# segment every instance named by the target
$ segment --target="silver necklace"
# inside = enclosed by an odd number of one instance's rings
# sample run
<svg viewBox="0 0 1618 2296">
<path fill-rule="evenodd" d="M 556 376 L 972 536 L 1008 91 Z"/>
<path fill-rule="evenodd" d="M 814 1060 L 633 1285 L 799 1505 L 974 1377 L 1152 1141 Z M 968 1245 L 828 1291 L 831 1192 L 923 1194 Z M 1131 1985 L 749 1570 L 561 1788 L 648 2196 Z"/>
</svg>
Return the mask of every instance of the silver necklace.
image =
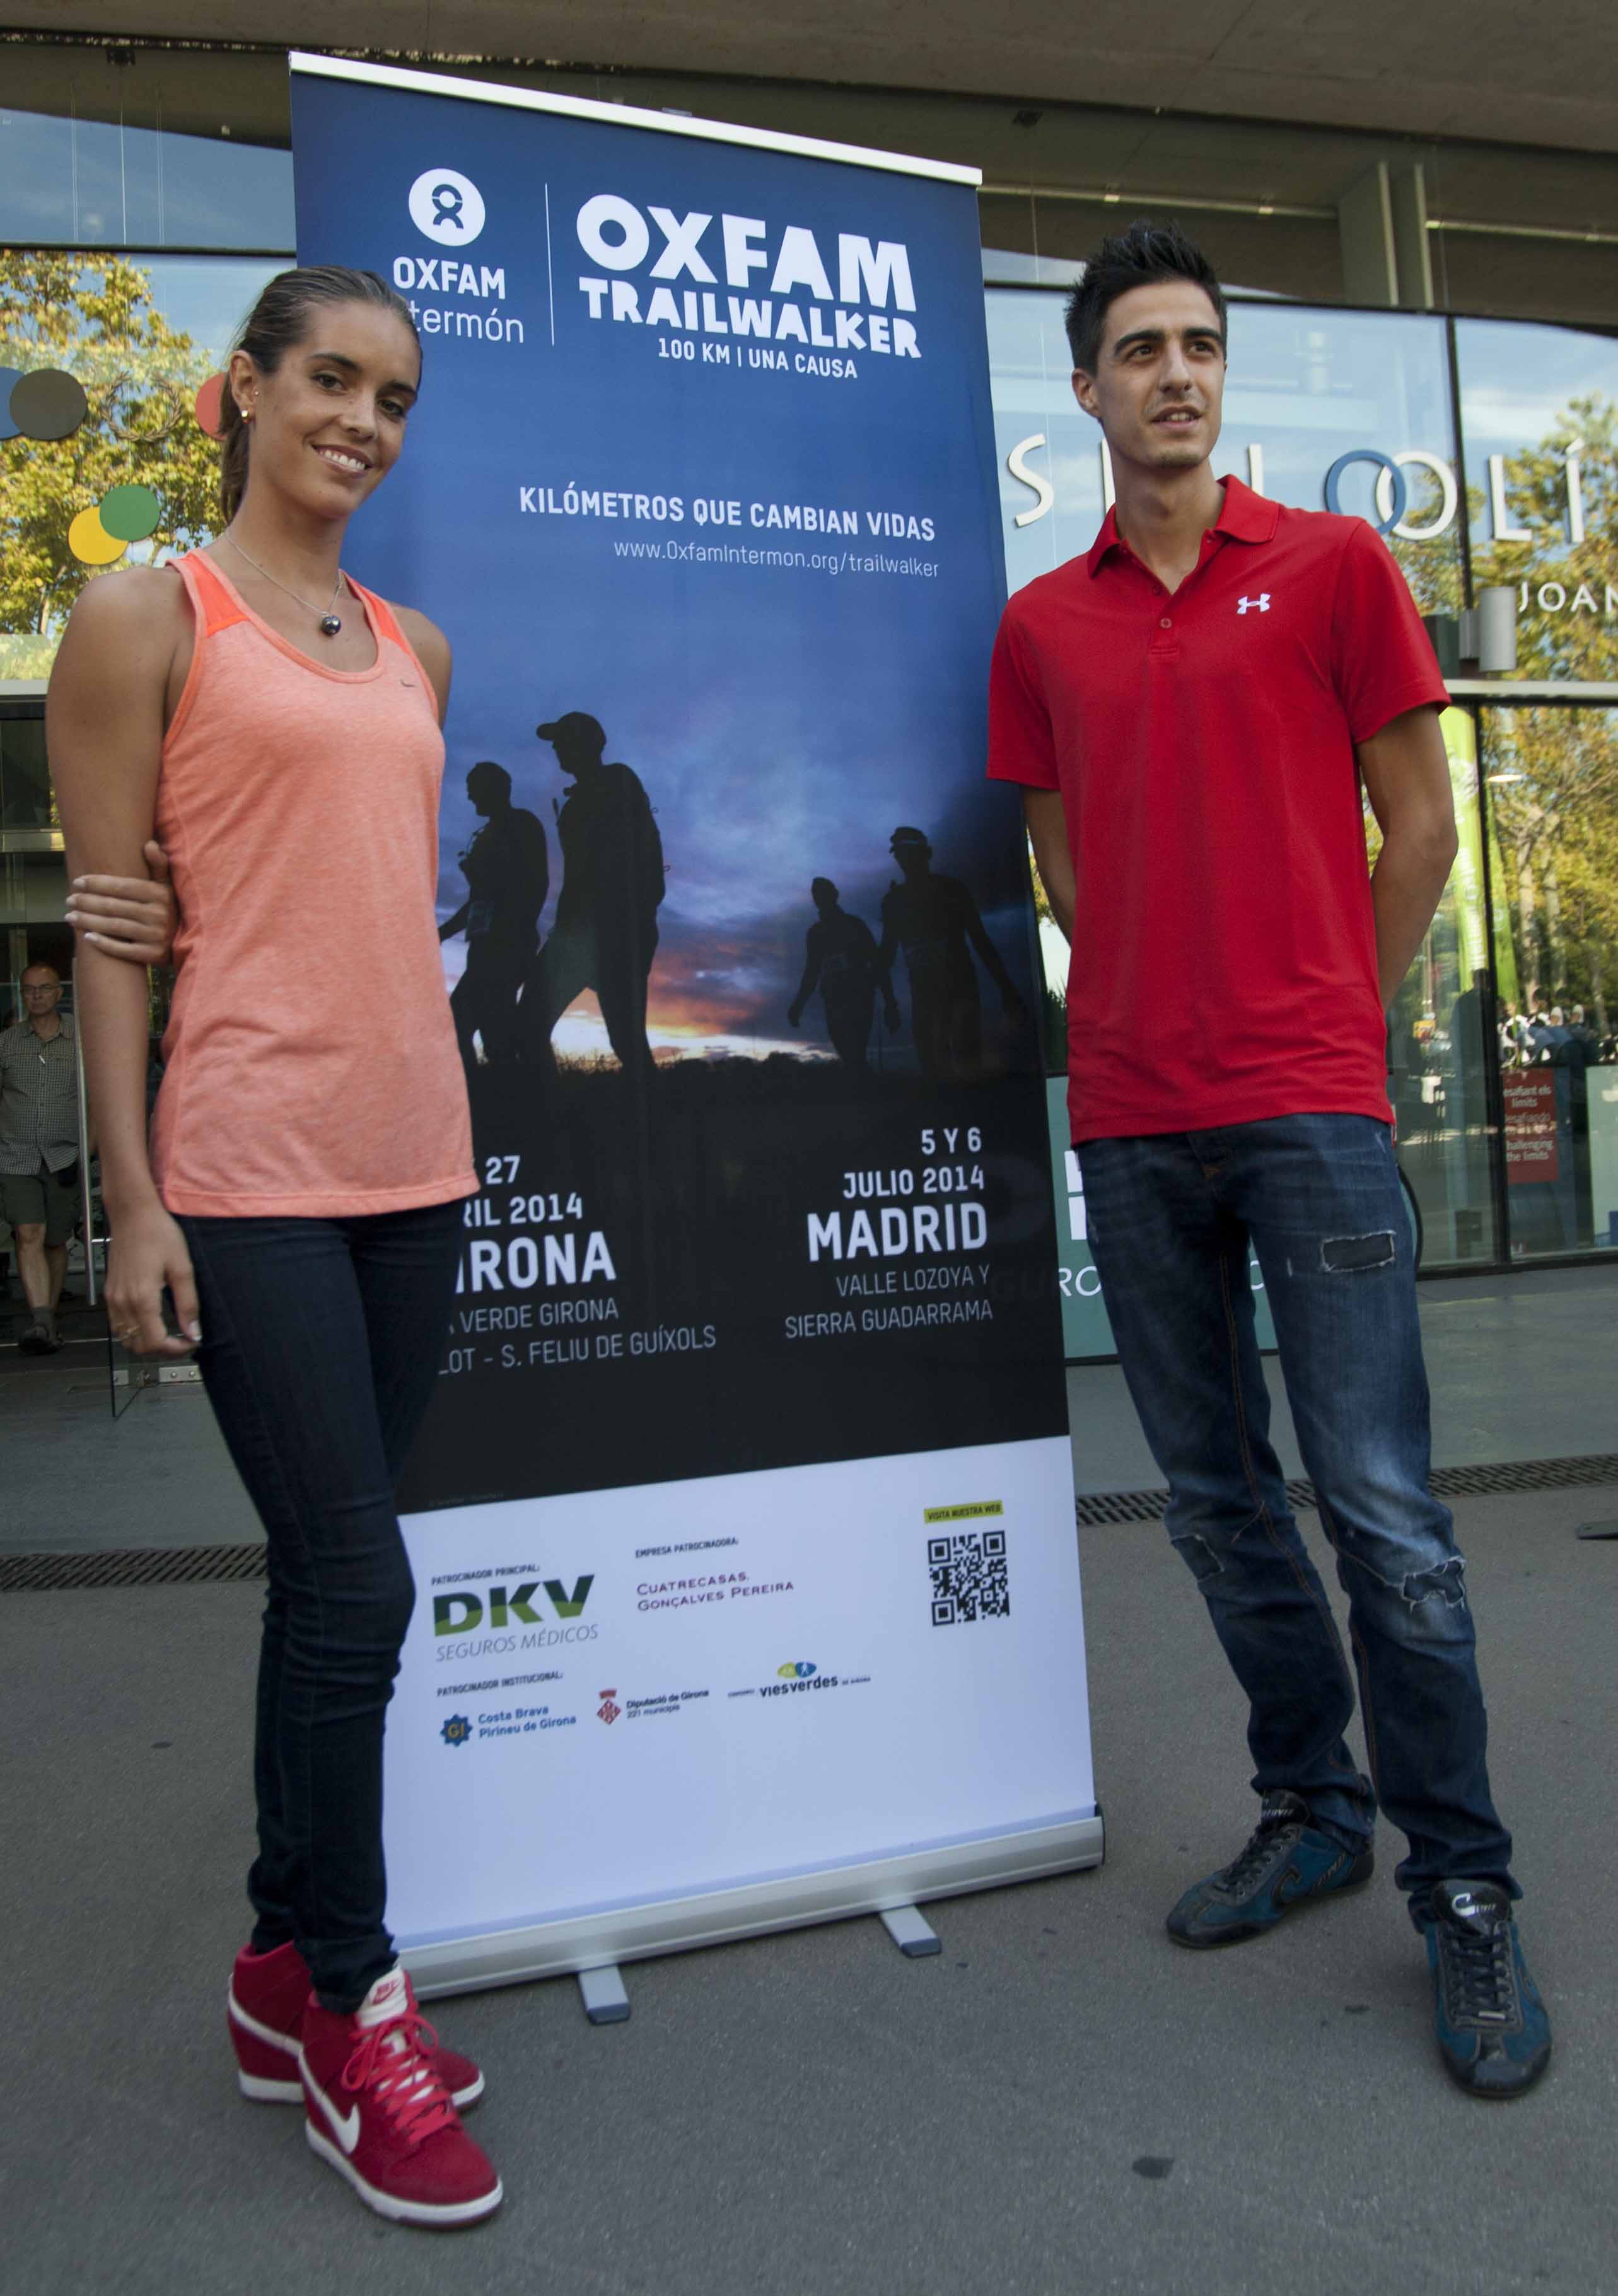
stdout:
<svg viewBox="0 0 1618 2296">
<path fill-rule="evenodd" d="M 333 610 L 344 579 L 342 570 L 339 568 L 328 607 L 324 613 L 265 569 L 237 543 L 231 533 L 227 532 L 220 537 L 259 574 L 316 617 L 318 629 L 323 636 L 333 637 L 340 633 L 342 626 L 341 619 Z"/>
</svg>

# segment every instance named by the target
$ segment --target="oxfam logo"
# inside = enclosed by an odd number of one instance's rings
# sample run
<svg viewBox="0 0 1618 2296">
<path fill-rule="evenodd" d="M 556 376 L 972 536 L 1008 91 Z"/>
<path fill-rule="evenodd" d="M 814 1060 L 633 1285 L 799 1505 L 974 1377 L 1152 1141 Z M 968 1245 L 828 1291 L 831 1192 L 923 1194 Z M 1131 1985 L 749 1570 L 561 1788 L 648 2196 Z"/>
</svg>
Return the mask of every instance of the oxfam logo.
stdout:
<svg viewBox="0 0 1618 2296">
<path fill-rule="evenodd" d="M 469 246 L 480 235 L 486 218 L 485 203 L 476 185 L 464 175 L 450 168 L 430 168 L 417 176 L 407 197 L 410 215 L 418 230 L 441 246 L 464 248 Z"/>
</svg>

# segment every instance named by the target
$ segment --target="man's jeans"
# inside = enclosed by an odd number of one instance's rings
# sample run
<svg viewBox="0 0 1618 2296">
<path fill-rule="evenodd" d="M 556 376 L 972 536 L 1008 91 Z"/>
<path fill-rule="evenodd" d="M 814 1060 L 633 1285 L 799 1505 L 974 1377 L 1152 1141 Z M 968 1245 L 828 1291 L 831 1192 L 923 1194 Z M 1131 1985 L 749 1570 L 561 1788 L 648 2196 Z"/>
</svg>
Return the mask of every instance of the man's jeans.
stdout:
<svg viewBox="0 0 1618 2296">
<path fill-rule="evenodd" d="M 434 1387 L 451 1308 L 464 1209 L 458 1202 L 347 1219 L 183 1217 L 200 1297 L 201 1375 L 231 1454 L 267 1529 L 269 1577 L 259 1672 L 255 1769 L 259 1854 L 249 1878 L 259 1952 L 296 1939 L 325 2006 L 350 2011 L 392 1963 L 382 1833 L 383 1726 L 414 1600 L 414 1583 L 396 1513 L 392 1486 Z"/>
<path fill-rule="evenodd" d="M 1420 1345 L 1409 1228 L 1389 1129 L 1366 1116 L 1312 1113 L 1191 1133 L 1088 1141 L 1080 1147 L 1091 1242 L 1126 1379 L 1154 1456 L 1170 1486 L 1169 1535 L 1198 1581 L 1227 1656 L 1250 1702 L 1249 1742 L 1259 1793 L 1287 1789 L 1309 1802 L 1316 1825 L 1351 1849 L 1369 1840 L 1376 1804 L 1343 1736 L 1354 1706 L 1351 1677 L 1323 1587 L 1300 1538 L 1269 1434 L 1269 1399 L 1257 1342 L 1246 1250 L 1252 1239 L 1273 1315 L 1285 1387 L 1303 1458 L 1346 1595 L 1376 1799 L 1410 1842 L 1396 1877 L 1422 1927 L 1430 1888 L 1443 1877 L 1511 1882 L 1511 1842 L 1492 1806 L 1486 1769 L 1486 1724 L 1463 1568 L 1448 1511 L 1429 1494 L 1429 1398 Z"/>
</svg>

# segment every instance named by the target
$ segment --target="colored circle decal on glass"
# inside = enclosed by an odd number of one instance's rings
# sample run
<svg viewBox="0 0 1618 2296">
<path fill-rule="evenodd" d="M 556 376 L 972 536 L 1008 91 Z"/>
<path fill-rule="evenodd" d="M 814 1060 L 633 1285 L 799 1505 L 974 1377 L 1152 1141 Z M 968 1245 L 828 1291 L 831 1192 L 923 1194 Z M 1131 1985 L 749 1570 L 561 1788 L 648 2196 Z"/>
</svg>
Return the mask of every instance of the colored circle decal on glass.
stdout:
<svg viewBox="0 0 1618 2296">
<path fill-rule="evenodd" d="M 150 488 L 140 484 L 127 484 L 111 488 L 99 505 L 99 520 L 106 533 L 126 544 L 141 541 L 151 536 L 160 520 L 161 508 L 158 496 Z"/>
<path fill-rule="evenodd" d="M 27 373 L 13 385 L 10 398 L 10 415 L 21 434 L 36 440 L 58 440 L 71 435 L 84 421 L 89 407 L 83 386 L 67 371 L 45 368 Z"/>
<path fill-rule="evenodd" d="M 223 373 L 217 373 L 208 378 L 197 393 L 194 404 L 194 410 L 198 424 L 207 435 L 218 439 L 223 434 L 222 398 L 226 378 Z"/>
<path fill-rule="evenodd" d="M 12 390 L 21 379 L 21 371 L 7 366 L 0 366 L 0 441 L 19 436 L 19 426 L 10 414 L 9 405 Z"/>
<path fill-rule="evenodd" d="M 109 533 L 103 522 L 99 509 L 93 507 L 78 513 L 71 521 L 68 532 L 69 547 L 82 563 L 94 566 L 108 566 L 121 556 L 127 545 L 126 540 Z"/>
</svg>

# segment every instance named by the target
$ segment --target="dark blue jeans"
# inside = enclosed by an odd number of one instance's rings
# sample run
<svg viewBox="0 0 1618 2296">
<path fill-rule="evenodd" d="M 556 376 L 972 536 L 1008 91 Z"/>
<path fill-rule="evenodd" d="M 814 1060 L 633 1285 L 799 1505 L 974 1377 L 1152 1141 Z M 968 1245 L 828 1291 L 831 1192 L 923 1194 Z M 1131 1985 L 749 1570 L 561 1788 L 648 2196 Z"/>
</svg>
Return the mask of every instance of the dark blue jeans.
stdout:
<svg viewBox="0 0 1618 2296">
<path fill-rule="evenodd" d="M 183 1218 L 201 1300 L 200 1371 L 230 1452 L 267 1530 L 268 1577 L 258 1688 L 255 1761 L 259 1854 L 249 1878 L 258 1951 L 296 1939 L 325 2006 L 350 2011 L 392 1962 L 382 1833 L 383 1721 L 414 1602 L 414 1584 L 394 1506 L 393 1483 L 433 1389 L 452 1302 L 463 1213 L 460 1202 L 351 1219 Z"/>
<path fill-rule="evenodd" d="M 1259 1793 L 1286 1788 L 1309 1802 L 1317 1825 L 1351 1849 L 1370 1839 L 1376 1801 L 1409 1840 L 1396 1877 L 1422 1927 L 1432 1885 L 1444 1877 L 1511 1882 L 1511 1842 L 1494 1809 L 1487 1777 L 1485 1717 L 1463 1567 L 1449 1513 L 1429 1492 L 1429 1398 L 1421 1349 L 1409 1226 L 1388 1128 L 1363 1116 L 1306 1114 L 1199 1132 L 1092 1141 L 1080 1145 L 1092 1248 L 1129 1389 L 1171 1496 L 1166 1527 L 1199 1584 L 1223 1648 L 1250 1702 L 1249 1742 Z M 1346 1595 L 1373 1785 L 1360 1773 L 1343 1739 L 1353 1706 L 1352 1681 L 1322 1585 L 1300 1538 L 1273 1447 L 1246 1262 L 1250 1238 L 1261 1268 L 1299 1443 Z"/>
</svg>

